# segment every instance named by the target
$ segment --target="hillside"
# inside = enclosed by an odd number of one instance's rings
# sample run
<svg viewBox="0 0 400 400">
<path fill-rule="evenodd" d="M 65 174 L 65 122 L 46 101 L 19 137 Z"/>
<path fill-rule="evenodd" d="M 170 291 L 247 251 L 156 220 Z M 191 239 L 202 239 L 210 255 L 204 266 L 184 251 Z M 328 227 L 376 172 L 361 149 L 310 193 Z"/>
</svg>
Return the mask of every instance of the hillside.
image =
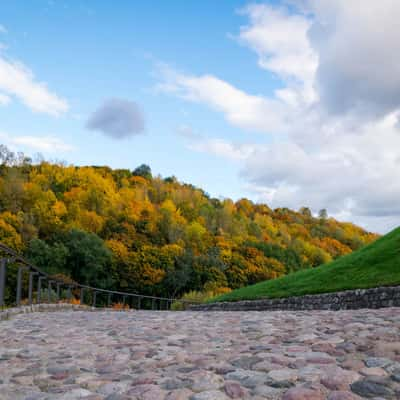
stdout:
<svg viewBox="0 0 400 400">
<path fill-rule="evenodd" d="M 249 300 L 263 298 L 277 298 L 338 291 L 349 289 L 364 288 L 393 285 L 400 285 L 400 227 L 393 231 L 359 250 L 317 268 L 293 273 L 275 280 L 261 282 L 257 284 L 239 289 L 213 299 L 212 301 L 226 301 Z"/>
<path fill-rule="evenodd" d="M 306 206 L 295 212 L 285 208 L 272 209 L 264 204 L 256 204 L 246 199 L 236 200 L 212 198 L 202 190 L 192 185 L 180 182 L 174 177 L 153 176 L 149 167 L 144 165 L 132 170 L 93 166 L 79 167 L 42 161 L 35 164 L 22 154 L 16 155 L 0 145 L 0 241 L 20 252 L 44 270 L 52 274 L 62 274 L 74 280 L 99 286 L 156 295 L 177 296 L 192 290 L 215 290 L 223 292 L 319 265 L 351 252 L 372 241 L 378 237 L 350 223 L 342 223 L 328 217 L 325 209 L 315 218 Z"/>
</svg>

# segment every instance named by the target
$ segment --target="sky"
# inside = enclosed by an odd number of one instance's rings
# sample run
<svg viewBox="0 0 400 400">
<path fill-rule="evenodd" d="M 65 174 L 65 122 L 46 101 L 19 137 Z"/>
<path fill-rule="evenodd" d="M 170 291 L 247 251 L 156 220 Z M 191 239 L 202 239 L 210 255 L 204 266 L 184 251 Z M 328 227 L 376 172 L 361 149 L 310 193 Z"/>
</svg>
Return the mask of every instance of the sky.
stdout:
<svg viewBox="0 0 400 400">
<path fill-rule="evenodd" d="M 0 143 L 31 156 L 39 153 L 49 160 L 81 165 L 108 165 L 112 167 L 133 169 L 143 163 L 150 165 L 154 174 L 170 176 L 202 188 L 213 197 L 247 198 L 276 207 L 310 207 L 315 214 L 324 207 L 332 217 L 358 224 L 371 231 L 385 233 L 400 224 L 400 24 L 400 2 L 395 0 L 290 0 L 257 2 L 229 0 L 126 2 L 86 0 L 12 0 L 0 4 Z"/>
</svg>

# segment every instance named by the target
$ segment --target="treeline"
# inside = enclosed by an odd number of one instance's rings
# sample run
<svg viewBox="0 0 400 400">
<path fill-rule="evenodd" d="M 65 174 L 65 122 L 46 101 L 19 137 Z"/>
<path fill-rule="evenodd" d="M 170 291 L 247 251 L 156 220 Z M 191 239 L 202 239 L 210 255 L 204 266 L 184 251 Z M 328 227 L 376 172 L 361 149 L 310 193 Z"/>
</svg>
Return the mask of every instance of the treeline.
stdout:
<svg viewBox="0 0 400 400">
<path fill-rule="evenodd" d="M 0 145 L 0 241 L 21 252 L 40 268 L 52 274 L 60 274 L 72 280 L 97 286 L 156 295 L 177 296 L 191 290 L 214 290 L 220 288 L 236 288 L 268 279 L 272 279 L 296 270 L 314 267 L 348 253 L 373 240 L 377 237 L 350 223 L 341 223 L 327 216 L 326 210 L 321 210 L 318 217 L 314 217 L 306 206 L 296 212 L 286 208 L 270 209 L 266 204 L 256 204 L 244 198 L 236 202 L 212 198 L 199 188 L 180 182 L 174 177 L 153 177 L 149 167 L 144 164 L 133 171 L 94 166 L 79 167 L 41 161 L 35 164 L 21 153 L 16 155 Z"/>
</svg>

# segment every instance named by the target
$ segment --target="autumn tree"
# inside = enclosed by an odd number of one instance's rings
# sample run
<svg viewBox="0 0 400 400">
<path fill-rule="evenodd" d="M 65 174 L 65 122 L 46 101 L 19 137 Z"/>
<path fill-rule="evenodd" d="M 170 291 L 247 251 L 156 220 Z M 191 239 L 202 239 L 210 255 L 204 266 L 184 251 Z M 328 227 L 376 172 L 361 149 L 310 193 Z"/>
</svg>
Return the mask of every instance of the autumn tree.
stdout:
<svg viewBox="0 0 400 400">
<path fill-rule="evenodd" d="M 96 286 L 174 297 L 191 290 L 213 290 L 239 287 L 266 279 L 273 279 L 290 272 L 317 266 L 348 253 L 376 239 L 378 236 L 350 223 L 341 223 L 329 217 L 323 208 L 315 219 L 307 206 L 295 211 L 284 207 L 272 209 L 265 204 L 257 204 L 247 199 L 237 200 L 212 198 L 205 191 L 190 184 L 181 182 L 174 176 L 166 178 L 152 175 L 151 168 L 144 163 L 132 171 L 125 169 L 113 169 L 107 166 L 77 166 L 38 160 L 34 163 L 22 153 L 15 153 L 0 144 L 0 241 L 20 252 L 24 252 L 29 259 L 46 271 L 63 274 L 71 279 Z"/>
</svg>

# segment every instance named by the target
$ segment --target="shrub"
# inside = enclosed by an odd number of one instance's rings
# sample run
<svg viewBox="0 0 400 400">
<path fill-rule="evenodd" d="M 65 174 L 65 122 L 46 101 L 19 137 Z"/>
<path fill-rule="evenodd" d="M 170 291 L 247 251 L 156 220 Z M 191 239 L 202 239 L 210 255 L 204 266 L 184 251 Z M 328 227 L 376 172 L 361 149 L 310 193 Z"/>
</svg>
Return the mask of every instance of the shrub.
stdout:
<svg viewBox="0 0 400 400">
<path fill-rule="evenodd" d="M 128 304 L 124 304 L 124 303 L 119 302 L 117 303 L 113 303 L 112 305 L 112 309 L 117 310 L 123 311 L 124 310 L 129 310 L 130 308 Z"/>
<path fill-rule="evenodd" d="M 226 287 L 221 287 L 219 288 L 214 288 L 211 290 L 195 291 L 191 291 L 183 295 L 180 299 L 173 302 L 171 306 L 171 310 L 176 311 L 186 310 L 190 305 L 203 303 L 212 298 L 216 296 L 231 292 L 231 289 Z"/>
</svg>

